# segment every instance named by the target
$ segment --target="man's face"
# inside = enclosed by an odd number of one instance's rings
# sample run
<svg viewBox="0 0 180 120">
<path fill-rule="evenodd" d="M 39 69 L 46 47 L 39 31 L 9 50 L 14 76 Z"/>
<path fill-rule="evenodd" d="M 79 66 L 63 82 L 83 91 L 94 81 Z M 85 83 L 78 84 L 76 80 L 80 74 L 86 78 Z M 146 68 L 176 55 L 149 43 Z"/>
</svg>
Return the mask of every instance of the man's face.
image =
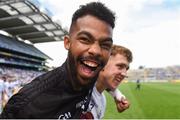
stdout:
<svg viewBox="0 0 180 120">
<path fill-rule="evenodd" d="M 112 44 L 112 29 L 110 25 L 92 16 L 88 15 L 83 17 L 79 18 L 73 27 L 73 29 L 70 33 L 69 37 L 65 37 L 64 42 L 65 47 L 68 51 L 69 49 L 68 55 L 70 63 L 71 68 L 69 69 L 73 70 L 73 75 L 71 75 L 77 79 L 78 79 L 79 84 L 82 85 L 87 85 L 90 83 L 94 82 L 94 79 L 107 62 L 110 55 L 110 52 Z"/>
<path fill-rule="evenodd" d="M 129 63 L 126 58 L 126 57 L 120 54 L 115 54 L 117 55 L 113 56 L 110 57 L 108 62 L 105 67 L 101 72 L 100 75 L 102 76 L 104 84 L 106 87 L 112 90 L 116 89 L 118 86 L 127 75 L 127 71 L 129 68 Z"/>
</svg>

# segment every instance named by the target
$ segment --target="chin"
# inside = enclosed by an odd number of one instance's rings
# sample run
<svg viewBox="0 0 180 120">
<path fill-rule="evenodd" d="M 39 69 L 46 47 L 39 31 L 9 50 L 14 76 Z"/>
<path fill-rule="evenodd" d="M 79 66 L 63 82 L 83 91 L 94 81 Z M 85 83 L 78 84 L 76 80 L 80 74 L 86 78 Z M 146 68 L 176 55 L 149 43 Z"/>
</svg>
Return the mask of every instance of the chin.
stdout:
<svg viewBox="0 0 180 120">
<path fill-rule="evenodd" d="M 78 81 L 79 79 L 79 84 L 82 86 L 86 86 L 92 83 L 92 80 L 91 80 L 87 78 L 77 77 L 79 78 Z"/>
<path fill-rule="evenodd" d="M 117 87 L 116 86 L 112 86 L 111 89 L 113 92 Z"/>
</svg>

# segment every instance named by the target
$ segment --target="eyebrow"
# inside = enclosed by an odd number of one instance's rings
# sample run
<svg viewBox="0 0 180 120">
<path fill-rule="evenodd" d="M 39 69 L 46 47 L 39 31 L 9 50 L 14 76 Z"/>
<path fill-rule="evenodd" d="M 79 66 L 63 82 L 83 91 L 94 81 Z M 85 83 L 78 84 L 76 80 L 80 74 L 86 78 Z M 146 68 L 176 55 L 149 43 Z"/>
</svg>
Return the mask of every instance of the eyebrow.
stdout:
<svg viewBox="0 0 180 120">
<path fill-rule="evenodd" d="M 83 34 L 88 36 L 89 38 L 94 39 L 95 39 L 90 33 L 85 31 L 82 31 L 77 34 L 78 36 Z"/>
<path fill-rule="evenodd" d="M 93 36 L 91 36 L 93 35 L 86 31 L 82 31 L 77 34 L 78 36 L 83 34 L 88 36 L 90 39 L 94 39 L 95 41 L 95 37 Z M 111 41 L 109 42 L 113 43 L 113 41 L 111 37 L 106 37 L 108 38 L 100 38 L 100 40 L 107 41 Z"/>
</svg>

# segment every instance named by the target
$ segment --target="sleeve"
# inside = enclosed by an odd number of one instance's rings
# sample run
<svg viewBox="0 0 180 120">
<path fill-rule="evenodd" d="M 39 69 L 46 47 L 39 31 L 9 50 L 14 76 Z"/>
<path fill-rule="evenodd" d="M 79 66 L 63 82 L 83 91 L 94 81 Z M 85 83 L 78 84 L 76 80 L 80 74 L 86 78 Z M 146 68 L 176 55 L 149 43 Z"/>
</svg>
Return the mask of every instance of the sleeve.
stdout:
<svg viewBox="0 0 180 120">
<path fill-rule="evenodd" d="M 115 89 L 114 91 L 108 91 L 110 95 L 120 101 L 121 101 L 122 98 L 126 99 L 124 98 L 126 98 L 121 92 L 119 89 Z"/>
</svg>

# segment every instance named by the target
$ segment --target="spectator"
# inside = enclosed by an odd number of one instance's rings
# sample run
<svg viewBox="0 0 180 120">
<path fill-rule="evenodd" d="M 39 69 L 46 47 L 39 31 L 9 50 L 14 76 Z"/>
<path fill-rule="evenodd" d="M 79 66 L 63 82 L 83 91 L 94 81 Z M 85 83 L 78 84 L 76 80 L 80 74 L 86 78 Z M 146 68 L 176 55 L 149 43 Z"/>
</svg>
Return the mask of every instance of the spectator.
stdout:
<svg viewBox="0 0 180 120">
<path fill-rule="evenodd" d="M 7 79 L 3 76 L 1 76 L 0 79 L 0 113 L 2 111 L 3 107 L 4 95 L 5 89 L 5 85 L 4 80 Z"/>
<path fill-rule="evenodd" d="M 129 49 L 122 46 L 117 45 L 113 45 L 112 50 L 112 52 L 108 62 L 104 68 L 100 73 L 98 79 L 94 88 L 93 89 L 92 98 L 90 102 L 88 112 L 88 117 L 85 113 L 82 117 L 83 118 L 90 117 L 90 119 L 102 119 L 104 115 L 106 107 L 106 101 L 103 91 L 107 89 L 112 91 L 111 92 L 111 93 L 115 98 L 116 105 L 119 112 L 122 112 L 128 108 L 129 108 L 129 102 L 125 97 L 125 96 L 121 94 L 121 92 L 117 89 L 119 85 L 127 75 L 127 70 L 129 69 L 129 65 L 132 61 L 132 54 L 130 50 Z M 89 113 L 92 112 L 92 114 Z"/>
</svg>

